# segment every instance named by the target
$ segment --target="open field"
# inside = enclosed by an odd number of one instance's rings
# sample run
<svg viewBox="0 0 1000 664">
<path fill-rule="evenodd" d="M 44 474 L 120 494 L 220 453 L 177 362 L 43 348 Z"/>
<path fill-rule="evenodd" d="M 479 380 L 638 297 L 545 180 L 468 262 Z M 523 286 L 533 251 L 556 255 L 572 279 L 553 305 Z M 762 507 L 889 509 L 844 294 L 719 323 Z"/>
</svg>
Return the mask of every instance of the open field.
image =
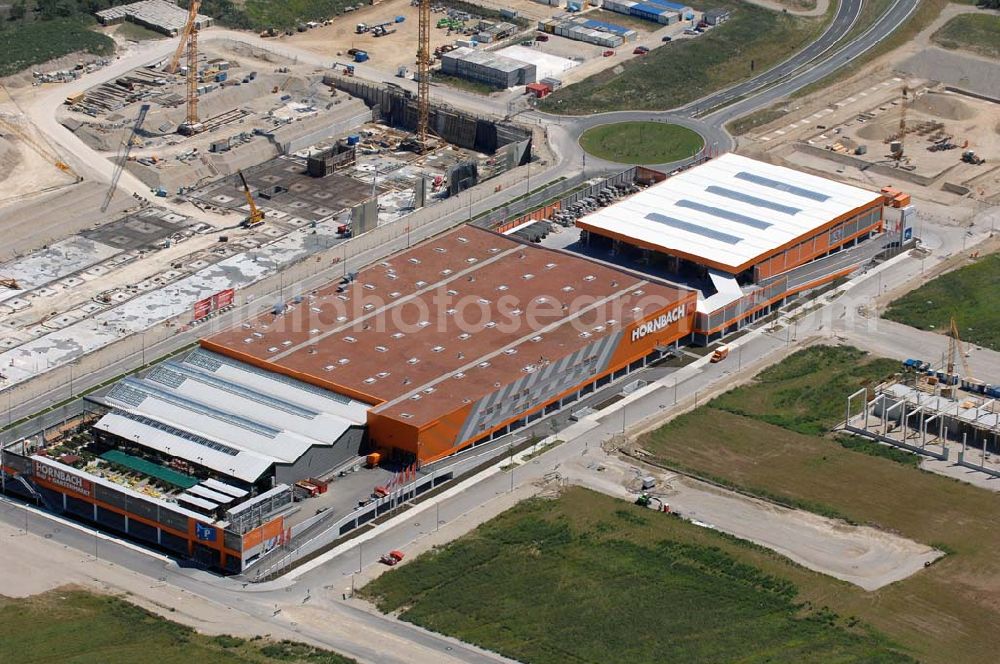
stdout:
<svg viewBox="0 0 1000 664">
<path fill-rule="evenodd" d="M 959 49 L 969 51 L 978 55 L 994 58 L 1000 58 L 1000 16 L 993 14 L 984 14 L 972 13 L 954 17 L 944 26 L 936 32 L 931 38 L 934 43 L 948 49 Z"/>
<path fill-rule="evenodd" d="M 109 55 L 114 52 L 114 42 L 111 38 L 90 29 L 93 20 L 71 18 L 66 18 L 20 24 L 10 24 L 0 30 L 0 76 L 7 76 L 27 68 L 74 52 L 83 51 L 99 55 Z"/>
<path fill-rule="evenodd" d="M 991 254 L 980 259 L 976 262 L 938 277 L 891 303 L 883 314 L 885 318 L 924 330 L 934 330 L 947 334 L 951 316 L 955 317 L 963 341 L 1000 351 L 1000 303 L 997 298 L 1000 291 L 1000 254 Z"/>
<path fill-rule="evenodd" d="M 118 25 L 114 30 L 114 35 L 120 39 L 135 41 L 139 42 L 143 41 L 167 39 L 167 37 L 161 33 L 146 28 L 137 24 L 127 21 Z"/>
<path fill-rule="evenodd" d="M 123 600 L 68 588 L 62 588 L 24 599 L 11 599 L 0 596 L 0 652 L 17 653 L 15 659 L 23 663 L 63 661 L 102 664 L 119 664 L 211 662 L 215 664 L 261 663 L 278 661 L 323 664 L 350 664 L 353 660 L 303 644 L 287 641 L 277 642 L 261 639 L 248 640 L 229 636 L 204 637 L 188 627 L 158 617 Z"/>
<path fill-rule="evenodd" d="M 673 108 L 750 77 L 786 59 L 818 35 L 827 23 L 829 15 L 812 19 L 800 18 L 743 3 L 725 0 L 711 3 L 712 7 L 733 9 L 732 19 L 696 38 L 677 40 L 654 49 L 644 56 L 632 59 L 617 67 L 604 71 L 578 83 L 560 89 L 542 101 L 540 107 L 546 111 L 567 114 L 582 114 L 620 110 L 659 110 Z M 700 3 L 693 3 L 696 7 L 703 8 Z"/>
<path fill-rule="evenodd" d="M 822 435 L 843 419 L 845 396 L 866 385 L 873 386 L 900 369 L 899 361 L 879 358 L 874 359 L 862 351 L 853 348 L 817 346 L 798 352 L 760 373 L 752 384 L 729 391 L 711 403 L 713 407 L 767 422 L 802 434 Z"/>
<path fill-rule="evenodd" d="M 662 164 L 686 158 L 694 155 L 703 147 L 704 141 L 698 133 L 678 125 L 656 122 L 626 122 L 596 126 L 585 131 L 580 138 L 580 144 L 588 153 L 603 159 L 620 163 L 633 164 Z"/>
<path fill-rule="evenodd" d="M 913 660 L 856 620 L 838 617 L 818 603 L 799 595 L 796 586 L 807 578 L 834 589 L 846 585 L 809 571 L 768 550 L 689 523 L 580 488 L 570 488 L 556 501 L 533 499 L 514 508 L 449 545 L 382 576 L 361 591 L 386 611 L 402 610 L 401 618 L 534 664 L 573 662 L 832 662 L 904 662 Z"/>
<path fill-rule="evenodd" d="M 860 453 L 818 436 L 799 433 L 839 419 L 832 406 L 841 395 L 824 396 L 824 392 L 860 386 L 865 376 L 840 365 L 857 363 L 823 348 L 801 351 L 762 375 L 760 385 L 740 388 L 641 437 L 637 445 L 652 454 L 657 464 L 680 469 L 745 491 L 828 516 L 839 515 L 852 522 L 871 525 L 935 547 L 950 554 L 930 568 L 871 594 L 850 587 L 828 592 L 810 580 L 799 586 L 802 594 L 821 593 L 824 602 L 840 615 L 854 615 L 885 633 L 894 641 L 911 646 L 920 660 L 931 662 L 993 662 L 1000 640 L 994 626 L 1000 621 L 1000 606 L 994 600 L 1000 590 L 1000 565 L 994 556 L 1000 540 L 991 516 L 997 512 L 997 497 L 990 492 L 901 463 Z M 871 359 L 866 366 L 874 370 L 880 361 Z M 815 372 L 803 373 L 810 364 Z"/>
</svg>

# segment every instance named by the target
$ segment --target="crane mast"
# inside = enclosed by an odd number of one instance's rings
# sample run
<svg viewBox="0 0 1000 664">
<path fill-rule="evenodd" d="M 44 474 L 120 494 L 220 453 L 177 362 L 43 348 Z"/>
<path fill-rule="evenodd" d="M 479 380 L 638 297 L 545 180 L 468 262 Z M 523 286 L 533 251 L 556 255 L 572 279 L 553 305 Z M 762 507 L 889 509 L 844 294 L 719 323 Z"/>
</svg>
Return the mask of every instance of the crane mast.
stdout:
<svg viewBox="0 0 1000 664">
<path fill-rule="evenodd" d="M 419 6 L 417 63 L 418 67 L 418 118 L 417 135 L 420 152 L 425 151 L 428 147 L 430 65 L 431 61 L 430 46 L 431 0 L 420 0 Z"/>
<path fill-rule="evenodd" d="M 177 73 L 181 56 L 186 52 L 186 120 L 178 129 L 181 134 L 193 134 L 199 132 L 201 127 L 197 111 L 198 100 L 197 95 L 197 18 L 201 5 L 201 0 L 190 0 L 188 16 L 186 23 L 181 33 L 179 42 L 172 57 L 165 70 L 170 73 Z"/>
</svg>

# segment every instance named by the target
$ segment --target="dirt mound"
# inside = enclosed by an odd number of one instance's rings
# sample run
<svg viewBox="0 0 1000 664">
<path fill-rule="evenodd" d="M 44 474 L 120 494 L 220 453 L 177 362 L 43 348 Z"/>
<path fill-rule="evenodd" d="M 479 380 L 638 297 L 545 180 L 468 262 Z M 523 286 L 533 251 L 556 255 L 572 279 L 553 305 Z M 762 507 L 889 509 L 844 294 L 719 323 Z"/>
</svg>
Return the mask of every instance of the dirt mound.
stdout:
<svg viewBox="0 0 1000 664">
<path fill-rule="evenodd" d="M 855 132 L 856 137 L 867 140 L 881 140 L 889 136 L 898 132 L 898 115 L 896 118 L 886 117 L 869 122 Z"/>
<path fill-rule="evenodd" d="M 928 114 L 942 119 L 955 120 L 966 120 L 975 117 L 976 113 L 962 100 L 953 95 L 934 93 L 926 93 L 914 101 L 911 108 L 916 111 Z"/>
</svg>

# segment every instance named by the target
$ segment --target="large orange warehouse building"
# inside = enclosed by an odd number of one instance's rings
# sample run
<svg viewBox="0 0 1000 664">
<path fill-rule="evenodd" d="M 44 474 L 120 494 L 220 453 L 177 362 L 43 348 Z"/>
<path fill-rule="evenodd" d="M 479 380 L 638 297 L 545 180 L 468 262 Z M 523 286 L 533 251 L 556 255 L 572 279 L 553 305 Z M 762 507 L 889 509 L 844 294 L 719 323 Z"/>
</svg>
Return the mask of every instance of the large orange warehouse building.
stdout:
<svg viewBox="0 0 1000 664">
<path fill-rule="evenodd" d="M 466 225 L 362 270 L 351 281 L 322 288 L 287 306 L 280 306 L 232 329 L 201 341 L 204 348 L 369 403 L 368 432 L 371 447 L 423 462 L 433 461 L 482 440 L 517 429 L 549 409 L 559 407 L 662 354 L 670 346 L 691 334 L 697 293 L 568 254 L 540 248 Z"/>
<path fill-rule="evenodd" d="M 762 315 L 794 293 L 817 286 L 853 271 L 883 247 L 878 242 L 863 243 L 883 233 L 883 208 L 889 201 L 883 194 L 791 169 L 728 153 L 669 178 L 619 202 L 601 209 L 576 221 L 588 244 L 606 243 L 614 254 L 622 252 L 644 253 L 643 264 L 661 267 L 673 278 L 704 282 L 698 301 L 694 341 L 704 343 L 732 331 Z"/>
</svg>

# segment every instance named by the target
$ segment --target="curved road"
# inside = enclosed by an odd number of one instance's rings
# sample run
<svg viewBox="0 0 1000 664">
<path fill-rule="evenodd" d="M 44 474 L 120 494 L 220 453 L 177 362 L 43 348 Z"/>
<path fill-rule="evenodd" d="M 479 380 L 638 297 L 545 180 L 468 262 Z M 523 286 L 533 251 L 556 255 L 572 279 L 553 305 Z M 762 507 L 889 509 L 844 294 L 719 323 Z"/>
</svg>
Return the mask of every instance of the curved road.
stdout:
<svg viewBox="0 0 1000 664">
<path fill-rule="evenodd" d="M 707 146 L 725 152 L 734 143 L 723 127 L 729 120 L 760 108 L 831 73 L 887 37 L 914 11 L 920 0 L 897 0 L 880 19 L 848 44 L 836 46 L 858 18 L 864 0 L 843 0 L 831 25 L 819 39 L 788 60 L 754 78 L 667 112 L 627 111 L 577 117 L 555 116 L 529 111 L 519 117 L 544 126 L 556 159 L 541 172 L 531 173 L 537 183 L 547 182 L 575 170 L 585 157 L 576 139 L 586 127 L 626 120 L 649 119 L 672 122 L 694 129 L 705 137 Z M 331 628 L 322 632 L 298 626 L 301 635 L 368 661 L 501 662 L 503 658 L 385 616 L 370 614 L 348 604 L 316 598 L 331 619 Z M 258 619 L 271 619 L 271 607 L 282 600 L 310 601 L 309 576 L 313 582 L 322 582 L 312 574 L 289 582 L 286 589 L 279 583 L 257 588 L 257 592 L 242 591 L 234 581 L 191 571 L 139 554 L 115 541 L 102 542 L 100 556 L 148 577 L 159 578 L 192 593 L 224 603 Z M 78 171 L 109 181 L 112 165 L 55 121 L 55 112 L 67 95 L 168 55 L 173 46 L 169 40 L 144 46 L 104 69 L 53 90 L 42 92 L 25 106 L 41 131 L 79 166 Z M 203 40 L 232 39 L 327 68 L 331 59 L 239 32 L 213 29 L 204 32 Z M 503 115 L 508 111 L 507 99 L 474 98 L 453 89 L 434 87 L 435 100 L 476 112 Z M 92 551 L 96 540 L 74 528 L 55 526 L 60 542 L 84 551 Z M 359 77 L 413 87 L 412 82 L 395 79 L 366 66 L 356 68 Z M 147 196 L 149 189 L 126 172 L 119 187 Z M 30 531 L 52 533 L 53 521 L 33 515 Z M 0 508 L 0 518 L 8 522 L 14 514 Z M 493 196 L 485 196 L 480 205 L 491 205 Z M 386 537 L 396 536 L 395 528 L 385 533 Z M 595 159 L 598 166 L 615 166 Z"/>
<path fill-rule="evenodd" d="M 576 140 L 586 129 L 597 125 L 624 121 L 649 120 L 675 123 L 697 131 L 704 136 L 706 147 L 720 153 L 732 149 L 735 143 L 724 127 L 731 120 L 767 106 L 779 99 L 831 74 L 872 48 L 893 33 L 917 8 L 920 0 L 895 0 L 877 21 L 848 43 L 836 45 L 854 27 L 862 9 L 864 0 L 844 0 L 829 27 L 819 39 L 779 65 L 753 78 L 716 92 L 677 108 L 665 111 L 619 111 L 583 116 L 559 116 L 537 113 L 547 121 L 560 125 Z M 658 166 L 667 170 L 689 163 L 691 158 Z M 590 162 L 611 168 L 615 163 L 591 158 Z M 582 153 L 582 149 L 577 145 L 576 150 Z"/>
</svg>

